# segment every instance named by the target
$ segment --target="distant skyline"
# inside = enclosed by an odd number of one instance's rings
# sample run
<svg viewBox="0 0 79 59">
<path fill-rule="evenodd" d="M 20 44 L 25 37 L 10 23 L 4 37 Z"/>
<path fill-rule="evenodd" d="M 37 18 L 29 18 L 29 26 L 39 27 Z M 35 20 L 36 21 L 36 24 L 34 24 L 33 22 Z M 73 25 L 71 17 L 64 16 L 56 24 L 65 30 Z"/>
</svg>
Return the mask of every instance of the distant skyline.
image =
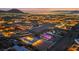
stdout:
<svg viewBox="0 0 79 59">
<path fill-rule="evenodd" d="M 18 9 L 24 12 L 39 12 L 37 13 L 42 12 L 48 12 L 58 10 L 79 10 L 79 8 L 0 8 L 0 10 L 5 10 L 6 11 L 12 9 Z"/>
</svg>

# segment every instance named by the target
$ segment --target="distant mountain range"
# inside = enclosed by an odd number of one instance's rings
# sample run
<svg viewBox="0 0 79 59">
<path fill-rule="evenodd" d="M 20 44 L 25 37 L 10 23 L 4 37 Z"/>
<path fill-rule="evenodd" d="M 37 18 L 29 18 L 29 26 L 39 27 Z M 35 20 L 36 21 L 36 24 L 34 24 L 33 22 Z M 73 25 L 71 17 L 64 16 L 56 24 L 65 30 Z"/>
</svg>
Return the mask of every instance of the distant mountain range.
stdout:
<svg viewBox="0 0 79 59">
<path fill-rule="evenodd" d="M 54 11 L 49 11 L 48 13 L 56 12 L 60 12 L 73 14 L 79 14 L 79 10 L 58 10 Z M 24 13 L 24 12 L 18 9 L 11 9 L 6 11 L 4 10 L 0 10 L 0 13 Z M 38 13 L 37 11 L 36 13 Z M 27 12 L 28 12 L 28 11 L 27 10 Z M 40 13 L 41 13 L 41 12 L 40 11 Z M 42 11 L 42 13 L 43 13 L 43 12 Z"/>
<path fill-rule="evenodd" d="M 0 9 L 0 13 L 23 13 L 23 12 L 17 9 L 12 9 L 7 11 L 1 10 Z"/>
<path fill-rule="evenodd" d="M 54 12 L 61 12 L 66 13 L 75 14 L 79 14 L 79 11 L 77 10 L 58 10 L 56 11 L 51 11 Z"/>
</svg>

